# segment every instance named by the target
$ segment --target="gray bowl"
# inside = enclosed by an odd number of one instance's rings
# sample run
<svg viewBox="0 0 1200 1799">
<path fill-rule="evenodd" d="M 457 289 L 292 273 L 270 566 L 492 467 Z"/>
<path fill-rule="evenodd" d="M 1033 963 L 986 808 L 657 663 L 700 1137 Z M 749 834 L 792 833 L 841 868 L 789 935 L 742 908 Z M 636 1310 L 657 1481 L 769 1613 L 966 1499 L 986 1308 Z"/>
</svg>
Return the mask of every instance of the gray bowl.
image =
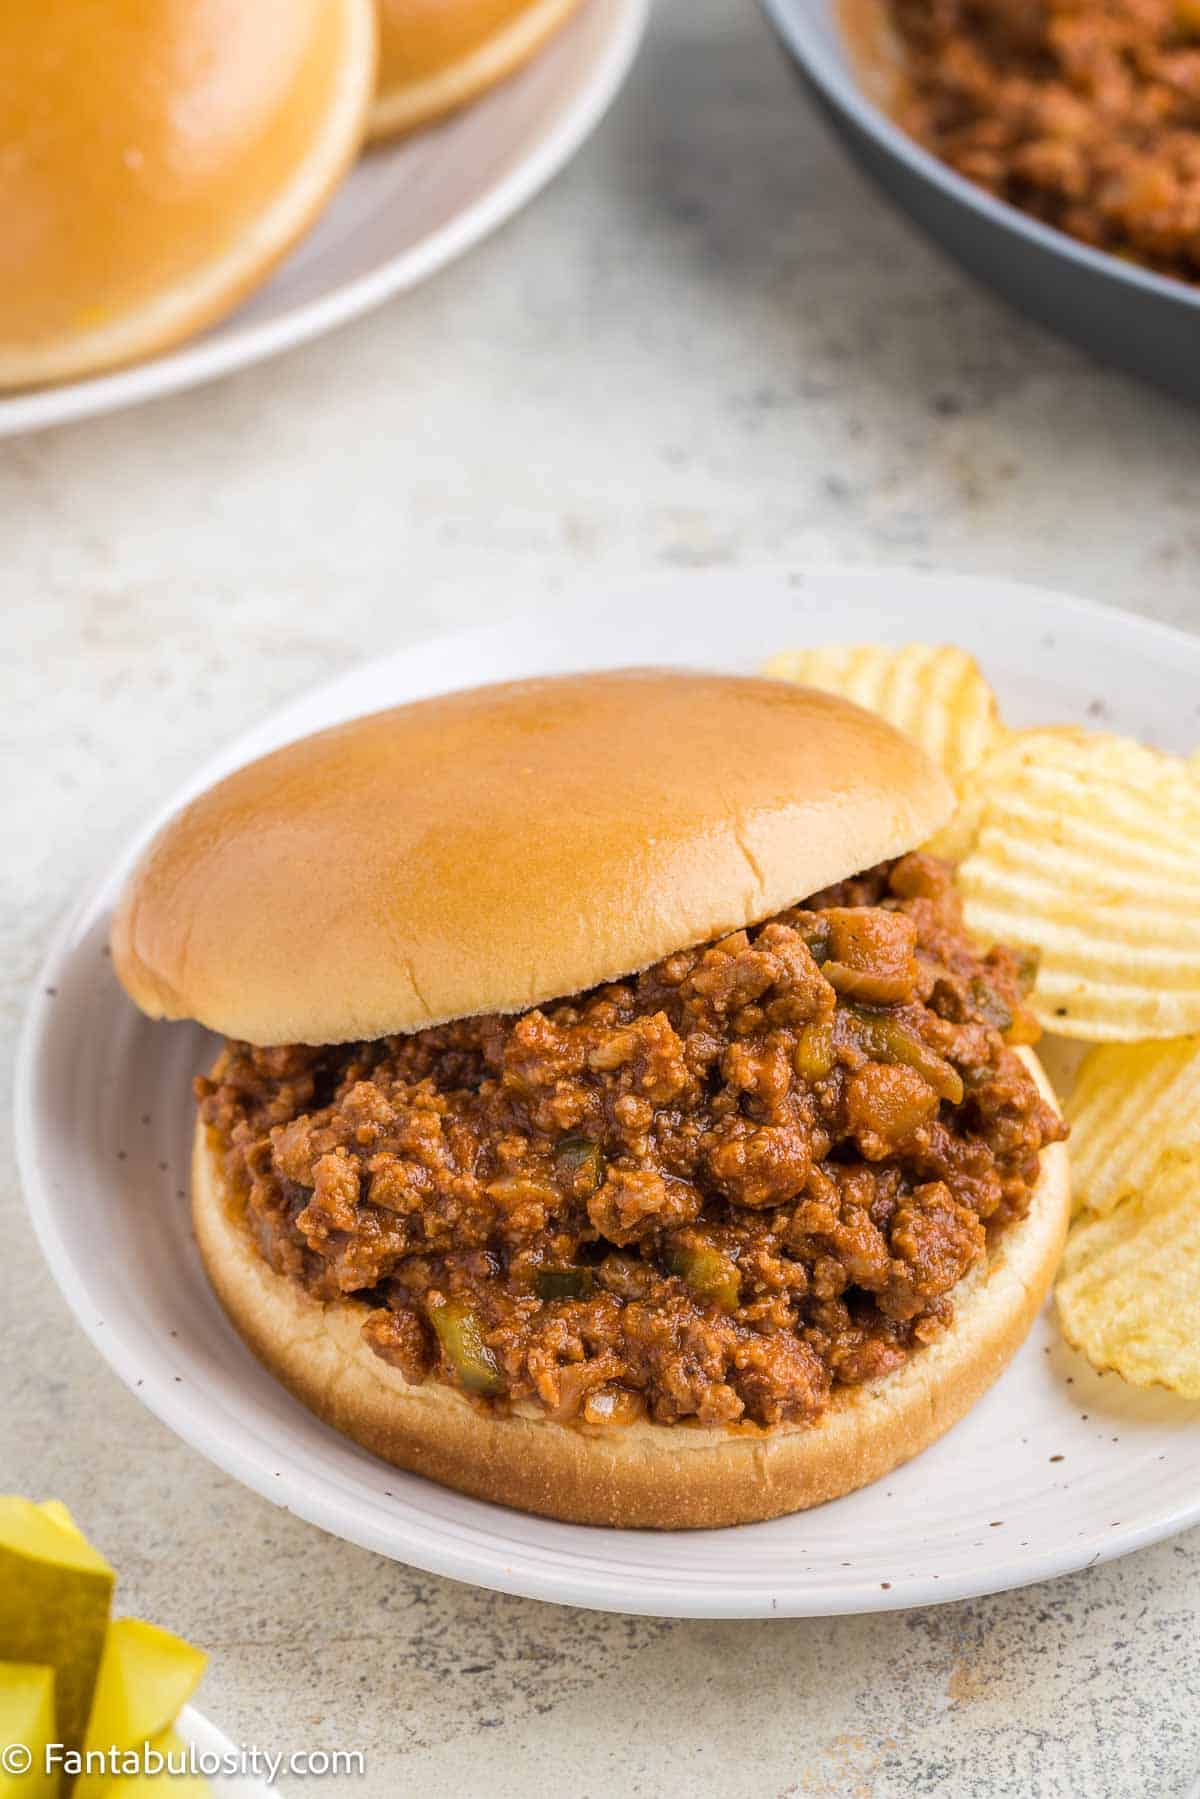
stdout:
<svg viewBox="0 0 1200 1799">
<path fill-rule="evenodd" d="M 1190 399 L 1200 400 L 1200 290 L 1082 245 L 983 192 L 923 149 L 898 128 L 861 89 L 837 25 L 834 0 L 760 0 L 807 85 L 859 163 L 932 239 L 969 271 L 1028 314 L 1099 356 Z"/>
</svg>

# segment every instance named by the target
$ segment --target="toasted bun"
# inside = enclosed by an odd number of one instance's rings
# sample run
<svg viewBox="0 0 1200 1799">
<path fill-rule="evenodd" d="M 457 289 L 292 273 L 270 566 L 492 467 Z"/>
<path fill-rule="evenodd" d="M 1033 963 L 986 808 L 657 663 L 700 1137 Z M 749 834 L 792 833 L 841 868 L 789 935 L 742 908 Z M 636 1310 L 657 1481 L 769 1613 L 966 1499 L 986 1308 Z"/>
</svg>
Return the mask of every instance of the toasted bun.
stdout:
<svg viewBox="0 0 1200 1799">
<path fill-rule="evenodd" d="M 253 1352 L 298 1399 L 329 1424 L 387 1461 L 474 1496 L 569 1522 L 643 1528 L 707 1528 L 761 1520 L 820 1504 L 873 1481 L 927 1447 L 969 1410 L 1018 1350 L 1045 1298 L 1061 1253 L 1070 1208 L 1069 1167 L 1064 1144 L 1047 1146 L 1031 1209 L 972 1270 L 956 1291 L 951 1329 L 894 1373 L 840 1394 L 815 1426 L 712 1428 L 637 1423 L 619 1430 L 557 1424 L 531 1404 L 504 1418 L 477 1407 L 453 1388 L 431 1381 L 414 1387 L 366 1346 L 360 1331 L 370 1308 L 353 1298 L 324 1305 L 272 1270 L 254 1247 L 223 1181 L 218 1155 L 203 1125 L 197 1127 L 193 1168 L 193 1212 L 197 1239 L 210 1279 L 230 1319 Z M 1053 1094 L 1032 1052 L 1022 1051 L 1046 1098 Z"/>
<path fill-rule="evenodd" d="M 821 887 L 915 846 L 944 820 L 954 803 L 947 782 L 918 748 L 873 715 L 828 694 L 762 679 L 655 670 L 538 679 L 459 692 L 367 717 L 292 744 L 230 776 L 175 817 L 155 840 L 127 887 L 112 930 L 115 968 L 132 997 L 150 1016 L 193 1017 L 223 1034 L 258 1043 L 332 1043 L 411 1031 L 458 1016 L 515 1011 L 637 971 L 665 955 L 766 917 Z"/>
<path fill-rule="evenodd" d="M 378 88 L 370 125 L 371 137 L 378 140 L 412 130 L 459 108 L 524 64 L 577 8 L 581 0 L 379 0 L 380 60 Z"/>
<path fill-rule="evenodd" d="M 312 220 L 361 143 L 375 80 L 376 28 L 372 0 L 117 0 L 80 6 L 65 0 L 4 0 L 0 20 L 0 213 L 4 220 L 0 268 L 0 388 L 76 377 L 148 354 L 210 323 L 256 284 Z"/>
</svg>

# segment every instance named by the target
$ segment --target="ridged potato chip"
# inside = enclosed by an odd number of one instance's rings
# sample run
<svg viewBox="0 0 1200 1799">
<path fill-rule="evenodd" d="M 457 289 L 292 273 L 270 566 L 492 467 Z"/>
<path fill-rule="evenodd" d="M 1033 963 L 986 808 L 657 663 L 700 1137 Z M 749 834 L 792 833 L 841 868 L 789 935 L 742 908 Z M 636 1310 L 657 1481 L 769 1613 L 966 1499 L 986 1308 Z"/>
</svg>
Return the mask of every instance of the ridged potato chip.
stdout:
<svg viewBox="0 0 1200 1799">
<path fill-rule="evenodd" d="M 1064 1112 L 1071 1127 L 1073 1186 L 1076 1204 L 1103 1216 L 1128 1195 L 1147 1189 L 1158 1165 L 1167 1156 L 1200 1156 L 1200 1036 L 1133 1044 L 1107 1044 L 1091 1050 L 1082 1062 Z"/>
<path fill-rule="evenodd" d="M 953 818 L 926 847 L 955 861 L 961 861 L 976 843 L 983 824 L 989 794 L 1017 777 L 1030 763 L 1044 760 L 1059 767 L 1078 766 L 1091 780 L 1113 780 L 1139 791 L 1173 795 L 1181 807 L 1196 807 L 1197 788 L 1180 759 L 1130 739 L 1071 725 L 1055 725 L 1010 732 L 959 784 L 960 805 Z M 934 840 L 944 847 L 933 850 Z"/>
<path fill-rule="evenodd" d="M 1099 1370 L 1113 1370 L 1136 1386 L 1162 1385 L 1187 1398 L 1200 1400 L 1200 1159 L 1165 1157 L 1144 1189 L 1119 1201 L 1105 1217 L 1086 1213 L 1071 1229 L 1058 1282 L 1057 1303 L 1064 1336 Z"/>
<path fill-rule="evenodd" d="M 973 657 L 959 647 L 911 643 L 899 648 L 875 644 L 819 646 L 776 654 L 764 667 L 765 675 L 834 692 L 878 714 L 921 745 L 956 782 L 1005 737 L 995 696 Z"/>
<path fill-rule="evenodd" d="M 969 926 L 983 940 L 1032 945 L 1040 951 L 1040 970 L 1031 1003 L 1044 1027 L 1060 1035 L 1092 1041 L 1132 1041 L 1200 1032 L 1200 788 L 1181 761 L 1124 739 L 1067 728 L 1019 732 L 971 774 L 958 824 L 959 878 Z"/>
</svg>

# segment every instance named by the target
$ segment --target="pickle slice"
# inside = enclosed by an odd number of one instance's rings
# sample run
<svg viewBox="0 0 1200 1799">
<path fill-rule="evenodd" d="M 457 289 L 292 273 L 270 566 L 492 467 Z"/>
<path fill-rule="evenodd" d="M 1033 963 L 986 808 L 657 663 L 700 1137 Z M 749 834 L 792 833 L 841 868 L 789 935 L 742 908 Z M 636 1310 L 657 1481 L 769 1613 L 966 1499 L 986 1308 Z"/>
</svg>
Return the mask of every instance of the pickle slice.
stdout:
<svg viewBox="0 0 1200 1799">
<path fill-rule="evenodd" d="M 83 1535 L 66 1505 L 57 1500 L 45 1500 L 38 1503 L 38 1510 L 46 1517 L 77 1539 L 84 1540 Z"/>
<path fill-rule="evenodd" d="M 198 1685 L 206 1665 L 207 1656 L 169 1632 L 135 1619 L 114 1620 L 107 1636 L 86 1736 L 85 1751 L 140 1750 L 168 1730 Z M 80 1774 L 73 1790 L 73 1799 L 106 1799 L 112 1787 L 111 1774 Z"/>
<path fill-rule="evenodd" d="M 164 1765 L 160 1770 L 119 1776 L 110 1780 L 102 1789 L 102 1799 L 169 1799 L 211 1799 L 211 1788 L 201 1776 L 178 1772 L 187 1766 L 187 1745 L 177 1731 L 172 1728 L 164 1731 L 146 1746 L 163 1757 Z M 147 1756 L 148 1765 L 153 1769 L 156 1764 Z"/>
<path fill-rule="evenodd" d="M 0 1771 L 0 1799 L 54 1799 L 58 1786 L 57 1772 L 46 1771 L 46 1746 L 57 1739 L 55 1733 L 55 1675 L 52 1666 L 0 1661 L 0 1748 L 23 1746 L 30 1752 L 30 1768 L 24 1773 Z"/>
<path fill-rule="evenodd" d="M 48 1510 L 17 1496 L 0 1496 L 0 1659 L 45 1665 L 54 1670 L 55 1729 L 53 1739 L 69 1751 L 81 1748 L 107 1629 L 114 1581 L 113 1571 L 75 1528 L 64 1508 L 51 1504 Z"/>
</svg>

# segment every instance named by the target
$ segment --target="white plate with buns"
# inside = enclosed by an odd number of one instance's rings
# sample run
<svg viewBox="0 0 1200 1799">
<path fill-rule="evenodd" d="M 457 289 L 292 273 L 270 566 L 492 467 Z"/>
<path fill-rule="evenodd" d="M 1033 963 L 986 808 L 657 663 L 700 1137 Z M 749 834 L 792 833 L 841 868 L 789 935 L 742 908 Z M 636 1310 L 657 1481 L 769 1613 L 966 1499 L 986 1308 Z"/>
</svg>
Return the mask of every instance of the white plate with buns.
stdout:
<svg viewBox="0 0 1200 1799">
<path fill-rule="evenodd" d="M 0 384 L 17 390 L 0 394 L 0 437 L 82 419 L 197 385 L 308 341 L 417 284 L 478 242 L 532 198 L 577 151 L 621 86 L 644 31 L 650 0 L 584 0 L 577 10 L 555 6 L 554 29 L 523 66 L 444 119 L 365 150 L 310 230 L 257 291 L 212 329 L 146 360 L 87 378 L 62 379 L 78 359 L 73 341 L 63 355 L 54 343 L 32 360 L 22 381 L 39 381 L 43 368 L 52 384 L 18 386 L 0 348 Z M 177 319 L 145 315 L 144 332 L 178 338 L 188 317 L 201 324 L 228 304 L 221 295 L 247 291 L 259 275 L 220 259 L 221 283 L 208 268 L 191 280 Z M 261 271 L 314 211 L 316 191 L 340 175 L 347 127 L 338 123 L 324 167 L 305 180 L 314 192 L 286 196 L 286 216 L 255 224 L 256 238 L 268 233 L 255 260 Z M 68 302 L 70 332 L 96 334 L 93 367 L 132 356 L 123 334 L 110 345 L 102 312 L 81 302 Z M 107 206 L 124 214 L 118 172 L 107 188 L 99 179 L 89 212 Z M 143 149 L 133 142 L 120 151 L 136 171 Z M 84 204 L 78 185 L 68 187 L 63 205 Z M 555 0 L 541 0 L 531 18 Z"/>
<path fill-rule="evenodd" d="M 1140 1391 L 1094 1371 L 1064 1343 L 1048 1305 L 1004 1374 L 958 1425 L 909 1463 L 858 1492 L 803 1513 L 738 1528 L 663 1533 L 562 1524 L 472 1499 L 386 1465 L 306 1412 L 245 1349 L 209 1287 L 192 1234 L 187 1187 L 194 1117 L 189 1078 L 211 1065 L 217 1041 L 197 1025 L 150 1023 L 127 999 L 114 977 L 108 939 L 115 898 L 143 844 L 183 801 L 267 750 L 349 717 L 462 686 L 531 674 L 661 662 L 751 672 L 779 649 L 824 641 L 956 641 L 979 657 L 1014 726 L 1046 720 L 1107 723 L 1169 750 L 1193 748 L 1200 641 L 1126 615 L 1000 581 L 892 572 L 810 576 L 721 570 L 581 595 L 540 615 L 383 656 L 286 708 L 206 765 L 139 835 L 63 925 L 34 991 L 17 1072 L 17 1138 L 30 1212 L 48 1263 L 81 1325 L 128 1386 L 182 1437 L 236 1478 L 317 1525 L 399 1561 L 480 1585 L 552 1601 L 649 1614 L 710 1617 L 822 1615 L 934 1603 L 1043 1580 L 1135 1549 L 1200 1520 L 1200 1410 L 1164 1391 Z"/>
</svg>

